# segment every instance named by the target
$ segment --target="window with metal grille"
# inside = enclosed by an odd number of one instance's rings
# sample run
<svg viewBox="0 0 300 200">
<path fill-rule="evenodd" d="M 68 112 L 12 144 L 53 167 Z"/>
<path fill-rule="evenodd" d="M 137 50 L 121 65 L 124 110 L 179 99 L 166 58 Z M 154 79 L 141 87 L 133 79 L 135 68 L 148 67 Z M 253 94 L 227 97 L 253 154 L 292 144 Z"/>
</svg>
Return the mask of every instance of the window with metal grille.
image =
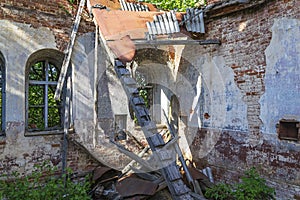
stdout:
<svg viewBox="0 0 300 200">
<path fill-rule="evenodd" d="M 0 135 L 3 135 L 5 130 L 5 90 L 5 61 L 3 56 L 1 52 L 0 53 L 0 126 L 1 128 Z"/>
<path fill-rule="evenodd" d="M 278 132 L 278 136 L 280 139 L 287 140 L 299 141 L 300 139 L 300 131 L 299 129 L 300 125 L 299 121 L 295 120 L 290 120 L 282 119 L 281 121 L 280 119 L 278 126 L 277 124 Z"/>
<path fill-rule="evenodd" d="M 27 131 L 42 131 L 57 130 L 62 128 L 62 102 L 54 99 L 54 96 L 58 79 L 59 77 L 60 70 L 49 58 L 44 60 L 38 61 L 31 65 L 28 73 L 27 104 Z"/>
</svg>

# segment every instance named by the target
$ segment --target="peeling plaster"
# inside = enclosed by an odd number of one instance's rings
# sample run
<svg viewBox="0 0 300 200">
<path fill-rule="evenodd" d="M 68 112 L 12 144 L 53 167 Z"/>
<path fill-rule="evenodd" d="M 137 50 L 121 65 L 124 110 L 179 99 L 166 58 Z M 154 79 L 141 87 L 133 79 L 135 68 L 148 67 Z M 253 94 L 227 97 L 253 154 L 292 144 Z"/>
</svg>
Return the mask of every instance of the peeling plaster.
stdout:
<svg viewBox="0 0 300 200">
<path fill-rule="evenodd" d="M 247 111 L 247 105 L 243 102 L 242 97 L 243 97 L 241 92 L 237 86 L 234 81 L 234 73 L 231 68 L 227 66 L 223 57 L 212 57 L 207 54 L 204 58 L 204 63 L 200 66 L 198 66 L 200 73 L 202 77 L 202 93 L 203 91 L 202 99 L 198 101 L 199 106 L 202 110 L 200 111 L 203 122 L 203 127 L 217 128 L 244 131 L 248 130 Z M 203 118 L 203 113 L 207 113 L 211 116 L 207 119 Z"/>
<path fill-rule="evenodd" d="M 57 49 L 55 43 L 55 38 L 50 29 L 43 27 L 37 29 L 33 28 L 26 24 L 18 23 L 6 20 L 0 20 L 0 50 L 4 57 L 6 65 L 6 80 L 10 80 L 6 82 L 6 102 L 10 102 L 6 104 L 6 113 L 10 113 L 6 117 L 6 121 L 24 121 L 25 115 L 25 101 L 24 97 L 25 91 L 25 68 L 26 62 L 30 55 L 38 50 L 48 48 L 53 49 Z"/>
<path fill-rule="evenodd" d="M 276 133 L 276 123 L 283 118 L 300 120 L 300 42 L 300 19 L 291 19 L 283 18 L 275 20 L 272 29 L 272 38 L 270 44 L 265 52 L 267 65 L 266 67 L 265 84 L 265 94 L 260 98 L 261 110 L 260 117 L 263 123 L 261 130 L 265 133 Z"/>
</svg>

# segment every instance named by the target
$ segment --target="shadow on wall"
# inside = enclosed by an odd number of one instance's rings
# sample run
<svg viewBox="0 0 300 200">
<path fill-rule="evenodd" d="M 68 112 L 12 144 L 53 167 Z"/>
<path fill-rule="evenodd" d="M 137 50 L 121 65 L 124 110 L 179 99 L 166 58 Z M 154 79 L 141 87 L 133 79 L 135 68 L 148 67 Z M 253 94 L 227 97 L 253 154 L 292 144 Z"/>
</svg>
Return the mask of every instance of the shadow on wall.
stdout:
<svg viewBox="0 0 300 200">
<path fill-rule="evenodd" d="M 98 121 L 99 125 L 104 132 L 104 134 L 107 138 L 109 135 L 109 133 L 113 127 L 114 115 L 112 107 L 112 103 L 110 97 L 110 91 L 108 86 L 109 82 L 109 80 L 105 71 L 100 78 L 99 82 L 98 83 L 98 87 L 97 92 L 98 90 L 98 95 L 97 102 L 98 100 L 97 107 L 97 111 Z"/>
</svg>

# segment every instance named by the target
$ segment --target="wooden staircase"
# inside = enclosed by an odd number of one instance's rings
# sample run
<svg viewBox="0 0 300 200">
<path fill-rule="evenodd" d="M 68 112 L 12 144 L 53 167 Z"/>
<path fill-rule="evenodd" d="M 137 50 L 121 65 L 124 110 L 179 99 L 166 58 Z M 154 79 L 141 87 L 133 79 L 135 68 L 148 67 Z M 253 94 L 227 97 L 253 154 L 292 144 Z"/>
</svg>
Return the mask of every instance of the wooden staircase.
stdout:
<svg viewBox="0 0 300 200">
<path fill-rule="evenodd" d="M 164 141 L 161 135 L 158 131 L 155 123 L 151 121 L 150 117 L 149 112 L 142 97 L 140 98 L 137 83 L 131 76 L 130 72 L 123 63 L 118 60 L 116 60 L 114 65 L 117 75 L 120 80 L 125 91 L 136 116 L 139 124 L 142 128 L 143 132 L 155 158 L 155 163 L 153 166 L 157 165 L 158 169 L 163 176 L 166 182 L 173 199 L 178 200 L 183 200 L 194 199 L 191 194 L 191 189 L 186 186 L 182 179 L 182 176 L 179 170 L 179 167 L 176 163 L 176 158 L 178 153 L 178 149 L 175 150 L 176 138 L 166 143 Z"/>
</svg>

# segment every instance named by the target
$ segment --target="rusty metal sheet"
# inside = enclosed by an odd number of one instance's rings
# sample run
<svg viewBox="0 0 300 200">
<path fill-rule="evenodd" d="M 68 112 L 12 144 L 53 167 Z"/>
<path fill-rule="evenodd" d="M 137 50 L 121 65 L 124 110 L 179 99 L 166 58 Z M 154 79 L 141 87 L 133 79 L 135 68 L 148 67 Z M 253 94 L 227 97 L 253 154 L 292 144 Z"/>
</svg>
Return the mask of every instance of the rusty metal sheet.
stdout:
<svg viewBox="0 0 300 200">
<path fill-rule="evenodd" d="M 193 166 L 189 166 L 188 169 L 190 173 L 193 178 L 193 179 L 198 180 L 205 180 L 209 178 L 200 171 L 194 167 Z"/>
<path fill-rule="evenodd" d="M 92 177 L 93 181 L 99 180 L 98 179 L 100 178 L 106 173 L 111 170 L 113 170 L 112 168 L 104 167 L 97 167 L 93 172 L 93 179 Z"/>
<path fill-rule="evenodd" d="M 142 195 L 142 196 L 146 195 L 147 196 L 151 196 L 155 194 L 157 187 L 158 189 L 158 184 L 152 182 L 137 178 L 133 177 L 126 177 L 118 182 L 116 185 L 116 189 L 118 192 L 123 198 L 128 197 L 132 197 L 138 195 Z"/>
<path fill-rule="evenodd" d="M 163 14 L 163 12 L 137 12 L 129 11 L 113 10 L 109 11 L 101 9 L 93 9 L 92 11 L 101 32 L 106 40 L 117 40 L 123 37 L 128 35 L 132 39 L 145 39 L 145 32 L 149 32 L 148 31 L 146 23 L 153 21 L 153 17 L 160 14 Z M 181 13 L 176 13 L 175 17 L 177 21 L 181 21 L 183 17 Z"/>
<path fill-rule="evenodd" d="M 135 12 L 129 11 L 113 10 L 109 11 L 96 9 L 93 9 L 93 14 L 95 18 L 101 32 L 106 40 L 117 40 L 127 35 L 129 35 L 131 39 L 143 39 L 145 36 L 145 32 L 147 32 L 146 21 L 152 21 L 154 15 L 158 13 L 154 12 Z"/>
<path fill-rule="evenodd" d="M 132 61 L 132 60 L 135 55 L 136 49 L 135 45 L 128 35 L 117 40 L 107 42 L 108 47 L 109 47 L 118 59 L 123 63 L 124 63 Z"/>
<path fill-rule="evenodd" d="M 136 48 L 133 40 L 138 39 L 145 39 L 145 33 L 148 32 L 147 26 L 147 22 L 152 21 L 154 16 L 161 14 L 163 12 L 136 12 L 128 11 L 114 10 L 108 11 L 104 9 L 92 9 L 93 14 L 95 18 L 95 22 L 98 24 L 100 33 L 106 41 L 108 46 L 112 51 L 118 59 L 124 63 L 132 61 L 133 57 L 135 56 L 135 52 Z M 182 19 L 182 15 L 179 13 L 173 16 L 177 21 Z"/>
</svg>

